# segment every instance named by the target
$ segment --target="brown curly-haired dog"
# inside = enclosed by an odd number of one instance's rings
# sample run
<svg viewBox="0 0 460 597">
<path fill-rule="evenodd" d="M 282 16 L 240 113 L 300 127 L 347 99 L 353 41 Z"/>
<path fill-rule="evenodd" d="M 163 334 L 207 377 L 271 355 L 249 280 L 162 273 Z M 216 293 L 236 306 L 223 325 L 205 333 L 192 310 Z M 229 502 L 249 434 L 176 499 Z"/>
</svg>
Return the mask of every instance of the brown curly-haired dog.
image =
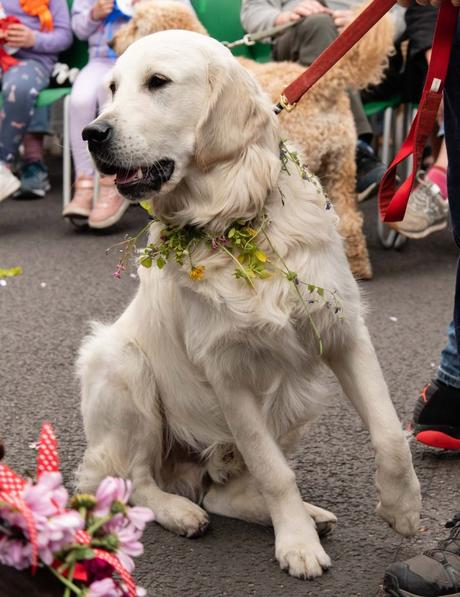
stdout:
<svg viewBox="0 0 460 597">
<path fill-rule="evenodd" d="M 280 115 L 283 131 L 301 150 L 311 170 L 319 176 L 340 217 L 340 229 L 346 243 L 347 254 L 352 270 L 356 277 L 363 279 L 371 279 L 372 271 L 363 230 L 363 217 L 358 209 L 355 189 L 356 171 L 355 155 L 357 135 L 346 89 L 350 87 L 361 89 L 380 81 L 393 45 L 393 28 L 390 19 L 385 18 L 377 25 L 302 99 L 293 113 L 284 113 Z M 112 44 L 117 54 L 123 53 L 129 45 L 141 37 L 164 29 L 182 29 L 207 34 L 195 14 L 182 4 L 166 0 L 144 0 L 137 4 L 131 21 L 116 33 Z M 291 62 L 271 62 L 262 64 L 240 57 L 240 62 L 254 74 L 273 101 L 277 101 L 282 90 L 304 71 L 304 66 Z"/>
</svg>

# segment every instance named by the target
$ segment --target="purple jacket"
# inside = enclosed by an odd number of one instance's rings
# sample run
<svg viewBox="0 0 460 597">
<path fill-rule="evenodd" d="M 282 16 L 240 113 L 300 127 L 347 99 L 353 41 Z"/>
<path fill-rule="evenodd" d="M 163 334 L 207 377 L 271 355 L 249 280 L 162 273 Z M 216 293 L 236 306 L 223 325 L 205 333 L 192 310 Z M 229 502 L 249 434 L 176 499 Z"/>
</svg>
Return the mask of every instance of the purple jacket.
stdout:
<svg viewBox="0 0 460 597">
<path fill-rule="evenodd" d="M 105 24 L 104 20 L 94 21 L 91 16 L 91 10 L 97 0 L 74 0 L 72 7 L 71 23 L 73 31 L 78 38 L 89 42 L 89 58 L 92 59 L 101 57 L 106 58 L 112 55 L 107 44 L 112 38 L 116 31 L 127 22 L 125 19 L 118 19 L 109 25 Z"/>
<path fill-rule="evenodd" d="M 103 21 L 96 21 L 91 18 L 91 9 L 97 0 L 74 0 L 72 7 L 72 13 L 71 20 L 72 28 L 75 34 L 79 39 L 88 41 L 89 47 L 89 55 L 90 59 L 99 58 L 106 58 L 111 56 L 115 59 L 107 44 L 112 38 L 116 31 L 127 22 L 125 19 L 118 19 L 107 26 Z M 178 0 L 180 1 L 191 8 L 190 0 Z"/>
<path fill-rule="evenodd" d="M 70 19 L 66 0 L 50 0 L 49 5 L 49 9 L 53 17 L 54 29 L 50 32 L 41 32 L 39 18 L 25 13 L 20 6 L 18 0 L 0 0 L 6 15 L 10 15 L 18 17 L 24 25 L 35 31 L 36 42 L 32 48 L 25 48 L 18 51 L 13 55 L 18 59 L 34 59 L 38 61 L 50 72 L 57 59 L 58 54 L 69 47 L 73 40 L 70 24 Z"/>
</svg>

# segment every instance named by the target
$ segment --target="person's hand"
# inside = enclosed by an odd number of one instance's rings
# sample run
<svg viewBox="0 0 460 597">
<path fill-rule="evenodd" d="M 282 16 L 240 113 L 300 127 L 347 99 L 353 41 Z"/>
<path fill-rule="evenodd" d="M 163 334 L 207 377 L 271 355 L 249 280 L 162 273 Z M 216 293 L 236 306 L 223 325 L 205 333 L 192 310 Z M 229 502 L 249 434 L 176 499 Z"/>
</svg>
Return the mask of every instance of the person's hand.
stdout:
<svg viewBox="0 0 460 597">
<path fill-rule="evenodd" d="M 302 0 L 292 11 L 300 17 L 304 17 L 322 13 L 326 13 L 330 14 L 331 10 L 326 7 L 316 0 Z"/>
<path fill-rule="evenodd" d="M 275 19 L 274 24 L 276 26 L 285 24 L 292 21 L 298 21 L 301 17 L 295 13 L 288 11 L 284 11 L 280 13 L 279 13 L 278 17 Z"/>
<path fill-rule="evenodd" d="M 332 12 L 332 16 L 335 25 L 340 34 L 353 20 L 354 20 L 355 16 L 354 12 L 349 10 L 336 10 Z"/>
<path fill-rule="evenodd" d="M 112 12 L 114 4 L 114 0 L 98 0 L 94 5 L 91 10 L 91 16 L 93 20 L 102 20 Z"/>
<path fill-rule="evenodd" d="M 425 6 L 430 5 L 434 7 L 439 7 L 443 2 L 443 0 L 416 0 L 419 5 Z M 398 4 L 404 7 L 408 7 L 412 4 L 411 0 L 398 0 Z M 447 0 L 445 1 L 450 1 L 454 5 L 452 6 L 460 7 L 460 0 Z"/>
<path fill-rule="evenodd" d="M 35 32 L 24 24 L 14 23 L 9 26 L 7 31 L 6 40 L 8 45 L 14 48 L 30 48 L 34 46 L 35 42 Z"/>
</svg>

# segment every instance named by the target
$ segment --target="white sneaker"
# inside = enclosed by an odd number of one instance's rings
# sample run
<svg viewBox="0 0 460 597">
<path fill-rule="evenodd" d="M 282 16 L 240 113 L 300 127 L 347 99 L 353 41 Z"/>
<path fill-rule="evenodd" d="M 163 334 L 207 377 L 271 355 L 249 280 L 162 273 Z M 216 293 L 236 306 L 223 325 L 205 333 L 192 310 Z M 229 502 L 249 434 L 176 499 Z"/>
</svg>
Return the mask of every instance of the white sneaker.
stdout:
<svg viewBox="0 0 460 597">
<path fill-rule="evenodd" d="M 410 195 L 404 219 L 400 222 L 391 223 L 390 226 L 395 229 L 401 234 L 409 238 L 416 239 L 424 238 L 434 232 L 442 230 L 447 227 L 449 208 L 447 199 L 442 196 L 439 186 L 428 179 L 422 174 L 417 175 L 418 184 Z"/>
<path fill-rule="evenodd" d="M 21 184 L 19 179 L 2 163 L 0 163 L 0 202 L 7 198 L 14 193 L 20 188 Z"/>
</svg>

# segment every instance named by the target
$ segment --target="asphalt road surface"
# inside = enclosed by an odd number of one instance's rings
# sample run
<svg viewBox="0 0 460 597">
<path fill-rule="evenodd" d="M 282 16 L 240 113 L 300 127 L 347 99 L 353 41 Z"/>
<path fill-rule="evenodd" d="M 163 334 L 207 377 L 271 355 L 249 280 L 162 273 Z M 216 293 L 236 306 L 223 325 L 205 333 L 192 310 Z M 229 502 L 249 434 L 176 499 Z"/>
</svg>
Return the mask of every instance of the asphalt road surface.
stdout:
<svg viewBox="0 0 460 597">
<path fill-rule="evenodd" d="M 137 561 L 136 578 L 151 596 L 288 596 L 372 597 L 382 595 L 381 584 L 384 568 L 394 560 L 408 557 L 431 546 L 454 509 L 460 509 L 460 455 L 442 453 L 412 445 L 414 461 L 423 489 L 424 502 L 421 532 L 412 540 L 402 539 L 375 516 L 376 492 L 373 483 L 373 457 L 368 434 L 343 398 L 335 382 L 330 382 L 332 404 L 305 439 L 295 461 L 299 486 L 305 499 L 335 512 L 339 520 L 335 533 L 323 542 L 333 561 L 333 568 L 321 578 L 310 582 L 293 579 L 280 570 L 274 559 L 274 537 L 271 529 L 214 516 L 207 536 L 196 540 L 181 539 L 152 524 L 145 533 L 145 555 Z M 89 320 L 111 321 L 124 309 L 137 287 L 137 277 L 126 275 L 119 281 L 111 277 L 116 258 L 105 255 L 105 249 L 122 238 L 124 233 L 138 231 L 146 220 L 141 208 L 129 208 L 122 224 L 107 234 L 75 230 L 60 218 L 61 194 L 57 179 L 49 196 L 42 201 L 4 201 L 0 206 L 0 267 L 23 266 L 24 274 L 0 286 L 0 433 L 6 444 L 7 462 L 21 471 L 31 467 L 34 455 L 29 446 L 36 439 L 42 420 L 52 420 L 59 436 L 63 472 L 69 484 L 85 446 L 79 407 L 79 390 L 73 374 L 75 355 Z M 363 206 L 375 276 L 373 281 L 361 284 L 369 307 L 368 322 L 392 395 L 402 421 L 408 421 L 418 392 L 434 373 L 452 309 L 452 293 L 457 251 L 447 231 L 408 245 L 399 253 L 381 249 L 375 236 L 375 199 Z"/>
</svg>

